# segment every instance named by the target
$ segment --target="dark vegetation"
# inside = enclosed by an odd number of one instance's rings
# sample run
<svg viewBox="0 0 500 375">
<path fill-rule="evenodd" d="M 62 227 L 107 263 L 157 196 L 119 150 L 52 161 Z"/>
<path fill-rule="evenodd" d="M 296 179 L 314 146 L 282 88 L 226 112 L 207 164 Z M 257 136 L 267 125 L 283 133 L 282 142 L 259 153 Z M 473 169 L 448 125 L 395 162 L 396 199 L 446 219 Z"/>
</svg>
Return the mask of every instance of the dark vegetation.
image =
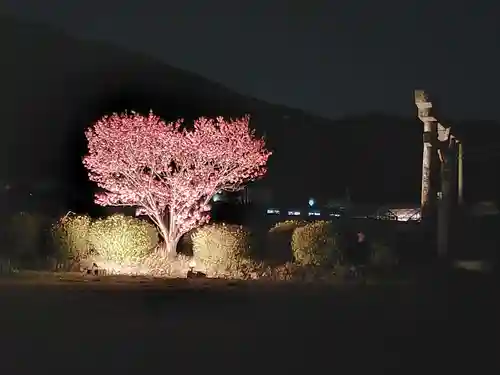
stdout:
<svg viewBox="0 0 500 375">
<path fill-rule="evenodd" d="M 315 221 L 291 221 L 275 223 L 267 216 L 252 215 L 253 219 L 242 222 L 232 222 L 229 215 L 224 221 L 216 221 L 201 231 L 202 235 L 213 236 L 208 246 L 198 240 L 199 255 L 209 256 L 206 266 L 211 267 L 222 277 L 249 278 L 269 277 L 279 280 L 294 278 L 322 278 L 336 275 L 343 278 L 350 265 L 363 265 L 367 276 L 378 279 L 391 279 L 407 280 L 436 262 L 435 243 L 419 222 L 401 222 L 389 220 L 354 219 L 336 219 L 329 222 Z M 71 234 L 77 250 L 68 249 L 54 237 L 54 229 L 61 217 L 29 213 L 20 213 L 15 215 L 2 217 L 0 236 L 3 245 L 0 257 L 3 273 L 13 269 L 25 269 L 55 271 L 81 270 L 81 264 L 87 264 L 88 249 L 92 248 L 99 254 L 111 254 L 109 260 L 117 261 L 128 254 L 146 254 L 157 245 L 157 236 L 144 235 L 127 225 L 121 227 L 120 220 L 114 232 L 107 229 L 98 231 L 87 240 L 86 228 L 77 225 Z M 495 230 L 499 224 L 497 217 L 475 218 L 461 223 L 464 236 L 456 232 L 450 250 L 450 259 L 485 260 L 493 265 L 498 262 L 498 237 Z M 184 236 L 177 249 L 181 256 L 193 257 L 193 236 L 196 230 Z M 116 241 L 113 233 L 130 238 L 125 244 Z M 138 235 L 146 241 L 146 245 L 131 238 Z M 126 222 L 133 224 L 142 222 L 130 217 Z M 222 231 L 215 229 L 219 222 L 226 226 Z M 185 276 L 187 268 L 174 275 Z M 359 233 L 363 233 L 364 241 L 359 244 Z M 101 228 L 112 228 L 102 222 Z M 230 245 L 236 237 L 240 242 Z M 156 233 L 154 227 L 150 226 L 151 233 Z"/>
</svg>

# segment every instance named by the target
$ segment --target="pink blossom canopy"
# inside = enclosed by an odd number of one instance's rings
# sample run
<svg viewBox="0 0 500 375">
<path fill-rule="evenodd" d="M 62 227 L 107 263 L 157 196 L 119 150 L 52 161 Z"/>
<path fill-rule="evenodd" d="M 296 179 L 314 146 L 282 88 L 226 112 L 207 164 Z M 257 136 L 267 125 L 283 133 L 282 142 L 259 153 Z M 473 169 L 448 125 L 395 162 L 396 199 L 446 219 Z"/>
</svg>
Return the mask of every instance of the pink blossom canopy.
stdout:
<svg viewBox="0 0 500 375">
<path fill-rule="evenodd" d="M 86 131 L 89 151 L 82 161 L 89 172 L 89 178 L 105 191 L 96 195 L 96 203 L 103 205 L 138 206 L 137 214 L 149 215 L 159 226 L 163 224 L 169 232 L 175 231 L 179 236 L 208 220 L 209 201 L 219 190 L 236 190 L 246 183 L 265 175 L 267 161 L 271 153 L 267 150 L 263 139 L 257 138 L 249 126 L 249 117 L 227 121 L 220 117 L 214 120 L 205 118 L 197 119 L 191 128 L 184 127 L 181 120 L 167 124 L 151 112 L 147 117 L 133 112 L 103 117 Z"/>
</svg>

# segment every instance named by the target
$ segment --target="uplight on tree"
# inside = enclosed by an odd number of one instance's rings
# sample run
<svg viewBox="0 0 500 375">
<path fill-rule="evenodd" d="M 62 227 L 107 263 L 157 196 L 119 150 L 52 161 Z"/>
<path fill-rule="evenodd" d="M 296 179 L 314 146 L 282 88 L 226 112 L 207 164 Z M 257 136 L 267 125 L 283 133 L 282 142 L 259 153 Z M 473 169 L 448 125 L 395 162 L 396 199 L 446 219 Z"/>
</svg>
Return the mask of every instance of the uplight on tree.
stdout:
<svg viewBox="0 0 500 375">
<path fill-rule="evenodd" d="M 209 221 L 209 202 L 218 191 L 237 191 L 247 183 L 263 176 L 266 172 L 266 164 L 271 152 L 266 149 L 264 140 L 255 136 L 255 132 L 249 128 L 249 116 L 233 120 L 198 118 L 191 127 L 184 126 L 182 119 L 168 124 L 152 113 L 147 116 L 126 112 L 103 117 L 86 131 L 89 151 L 82 161 L 89 172 L 89 177 L 104 191 L 96 195 L 96 203 L 105 206 L 136 206 L 136 215 L 147 215 L 157 226 L 164 241 L 163 251 L 167 254 L 175 254 L 177 244 L 183 234 Z"/>
</svg>

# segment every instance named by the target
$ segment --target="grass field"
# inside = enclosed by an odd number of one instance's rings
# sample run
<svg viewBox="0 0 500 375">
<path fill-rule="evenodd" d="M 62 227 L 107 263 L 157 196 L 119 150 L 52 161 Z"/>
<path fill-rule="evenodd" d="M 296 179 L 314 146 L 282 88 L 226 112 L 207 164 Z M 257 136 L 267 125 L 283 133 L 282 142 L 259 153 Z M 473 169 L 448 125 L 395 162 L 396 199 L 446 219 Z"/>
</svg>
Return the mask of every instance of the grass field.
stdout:
<svg viewBox="0 0 500 375">
<path fill-rule="evenodd" d="M 231 281 L 223 280 L 156 280 L 144 278 L 91 278 L 73 274 L 24 273 L 16 277 L 0 279 L 0 292 L 2 329 L 0 340 L 2 374 L 18 374 L 42 372 L 91 373 L 182 373 L 195 371 L 225 373 L 281 373 L 311 371 L 354 373 L 385 373 L 390 370 L 418 373 L 425 371 L 480 371 L 494 359 L 493 354 L 498 352 L 494 294 L 489 281 L 481 278 L 444 280 L 430 280 L 424 283 L 348 284 L 341 285 Z"/>
</svg>

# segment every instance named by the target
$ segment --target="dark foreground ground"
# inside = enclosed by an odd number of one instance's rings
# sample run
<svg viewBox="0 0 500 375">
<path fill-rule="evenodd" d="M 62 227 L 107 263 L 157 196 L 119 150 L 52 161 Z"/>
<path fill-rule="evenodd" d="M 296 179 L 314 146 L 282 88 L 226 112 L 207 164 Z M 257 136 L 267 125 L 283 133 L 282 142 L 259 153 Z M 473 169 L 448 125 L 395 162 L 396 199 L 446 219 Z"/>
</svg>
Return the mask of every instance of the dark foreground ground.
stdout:
<svg viewBox="0 0 500 375">
<path fill-rule="evenodd" d="M 206 373 L 257 373 L 262 374 L 318 371 L 333 374 L 357 373 L 376 374 L 396 369 L 400 374 L 459 370 L 478 373 L 496 364 L 500 353 L 495 306 L 496 295 L 490 281 L 479 278 L 436 280 L 416 285 L 330 286 L 252 283 L 232 284 L 197 280 L 169 283 L 141 282 L 107 283 L 102 281 L 90 282 L 44 283 L 0 280 L 1 337 L 1 375 L 46 373 L 87 374 L 111 373 L 116 374 L 174 374 L 198 371 Z"/>
</svg>

